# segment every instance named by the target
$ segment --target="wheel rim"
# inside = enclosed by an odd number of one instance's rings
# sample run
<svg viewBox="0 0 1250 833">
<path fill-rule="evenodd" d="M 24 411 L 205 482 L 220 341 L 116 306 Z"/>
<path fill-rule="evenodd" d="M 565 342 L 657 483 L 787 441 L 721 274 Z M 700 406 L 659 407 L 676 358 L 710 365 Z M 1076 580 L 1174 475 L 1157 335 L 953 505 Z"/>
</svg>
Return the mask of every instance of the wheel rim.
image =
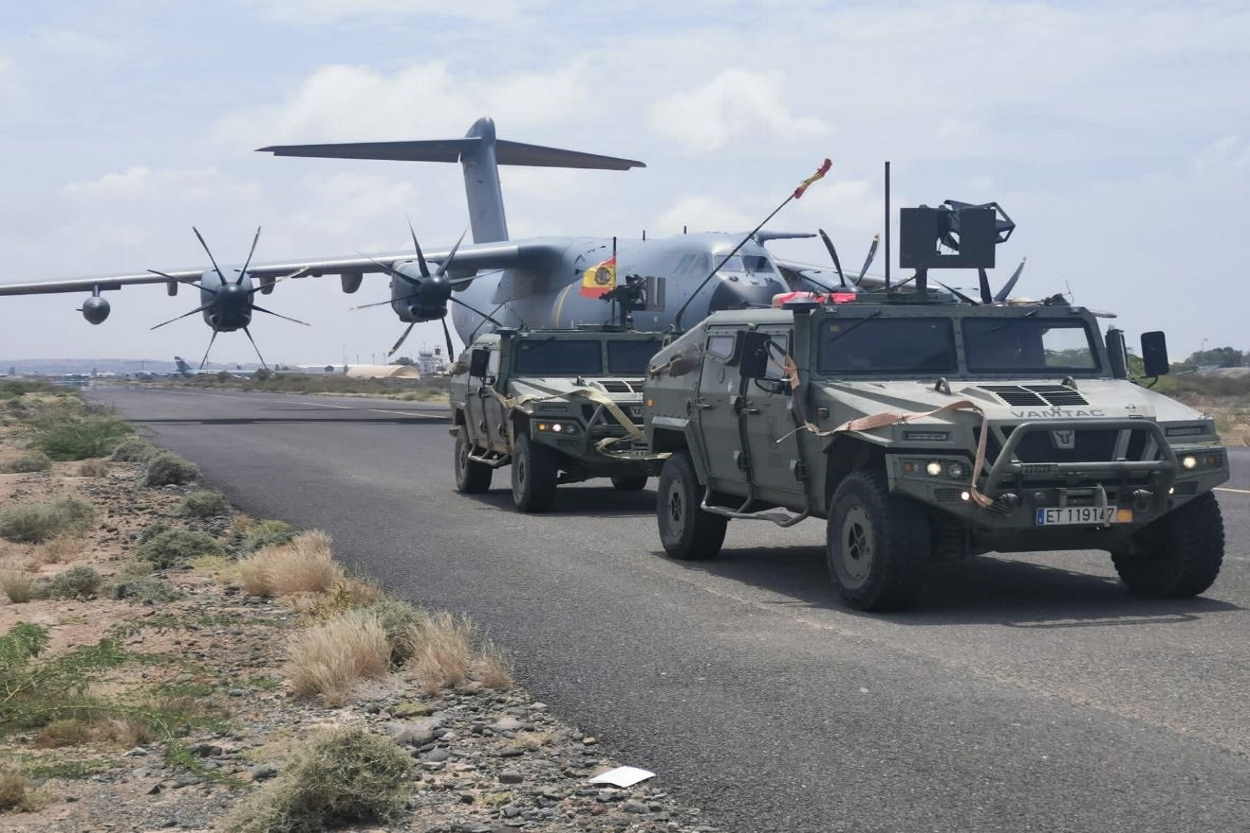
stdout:
<svg viewBox="0 0 1250 833">
<path fill-rule="evenodd" d="M 858 587 L 866 581 L 871 573 L 875 556 L 876 544 L 874 531 L 868 514 L 862 506 L 857 505 L 849 508 L 844 514 L 840 531 L 840 548 L 835 565 L 840 579 L 847 586 Z"/>
<path fill-rule="evenodd" d="M 513 479 L 514 487 L 518 493 L 523 491 L 527 472 L 526 461 L 526 457 L 524 453 L 520 453 L 515 455 L 512 462 L 513 470 Z"/>
<path fill-rule="evenodd" d="M 671 529 L 679 531 L 682 527 L 685 511 L 685 505 L 684 496 L 679 483 L 674 482 L 670 485 L 666 500 L 667 510 L 666 517 Z"/>
</svg>

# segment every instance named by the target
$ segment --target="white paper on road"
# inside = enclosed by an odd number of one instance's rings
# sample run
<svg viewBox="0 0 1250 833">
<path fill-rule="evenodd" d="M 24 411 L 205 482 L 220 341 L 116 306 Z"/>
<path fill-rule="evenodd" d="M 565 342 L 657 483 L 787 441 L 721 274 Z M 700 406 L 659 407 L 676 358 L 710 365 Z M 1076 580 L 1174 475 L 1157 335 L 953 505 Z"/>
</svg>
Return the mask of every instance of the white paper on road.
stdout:
<svg viewBox="0 0 1250 833">
<path fill-rule="evenodd" d="M 589 779 L 589 783 L 598 784 L 609 784 L 623 788 L 626 788 L 655 776 L 655 773 L 639 768 L 628 766 L 622 766 L 602 773 Z"/>
</svg>

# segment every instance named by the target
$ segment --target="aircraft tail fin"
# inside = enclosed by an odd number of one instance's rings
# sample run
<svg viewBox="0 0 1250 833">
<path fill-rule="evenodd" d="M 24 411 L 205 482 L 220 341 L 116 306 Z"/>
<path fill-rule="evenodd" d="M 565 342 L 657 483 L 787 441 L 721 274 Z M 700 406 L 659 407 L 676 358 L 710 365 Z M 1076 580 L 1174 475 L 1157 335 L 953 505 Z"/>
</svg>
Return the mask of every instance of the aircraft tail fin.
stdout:
<svg viewBox="0 0 1250 833">
<path fill-rule="evenodd" d="M 497 166 L 501 164 L 589 169 L 622 170 L 646 165 L 640 161 L 496 139 L 494 121 L 484 117 L 473 124 L 464 139 L 319 144 L 270 146 L 258 149 L 279 156 L 445 162 L 460 162 L 463 170 L 473 241 L 478 243 L 508 240 L 508 233 Z"/>
</svg>

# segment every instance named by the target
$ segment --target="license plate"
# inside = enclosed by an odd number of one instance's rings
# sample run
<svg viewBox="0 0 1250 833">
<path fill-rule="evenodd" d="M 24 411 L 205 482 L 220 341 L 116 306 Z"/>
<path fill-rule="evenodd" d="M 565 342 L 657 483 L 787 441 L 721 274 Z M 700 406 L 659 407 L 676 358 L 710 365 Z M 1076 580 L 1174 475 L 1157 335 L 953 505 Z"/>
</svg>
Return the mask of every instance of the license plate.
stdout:
<svg viewBox="0 0 1250 833">
<path fill-rule="evenodd" d="M 1133 513 L 1131 509 L 1113 506 L 1071 506 L 1063 507 L 1037 508 L 1035 518 L 1036 526 L 1069 525 L 1101 525 L 1117 523 L 1130 523 L 1133 519 Z"/>
</svg>

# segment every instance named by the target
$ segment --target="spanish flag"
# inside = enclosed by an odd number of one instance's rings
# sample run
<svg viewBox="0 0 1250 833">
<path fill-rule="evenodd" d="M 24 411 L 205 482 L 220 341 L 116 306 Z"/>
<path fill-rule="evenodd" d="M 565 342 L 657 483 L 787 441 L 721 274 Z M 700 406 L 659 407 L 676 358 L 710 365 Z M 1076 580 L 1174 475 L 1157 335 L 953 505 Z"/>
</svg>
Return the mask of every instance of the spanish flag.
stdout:
<svg viewBox="0 0 1250 833">
<path fill-rule="evenodd" d="M 810 185 L 822 178 L 826 175 L 831 168 L 832 163 L 830 159 L 826 158 L 814 174 L 805 179 L 796 189 L 793 194 L 793 199 L 800 199 Z"/>
<path fill-rule="evenodd" d="M 580 289 L 580 294 L 587 297 L 599 298 L 616 287 L 616 258 L 614 256 L 585 270 Z"/>
</svg>

